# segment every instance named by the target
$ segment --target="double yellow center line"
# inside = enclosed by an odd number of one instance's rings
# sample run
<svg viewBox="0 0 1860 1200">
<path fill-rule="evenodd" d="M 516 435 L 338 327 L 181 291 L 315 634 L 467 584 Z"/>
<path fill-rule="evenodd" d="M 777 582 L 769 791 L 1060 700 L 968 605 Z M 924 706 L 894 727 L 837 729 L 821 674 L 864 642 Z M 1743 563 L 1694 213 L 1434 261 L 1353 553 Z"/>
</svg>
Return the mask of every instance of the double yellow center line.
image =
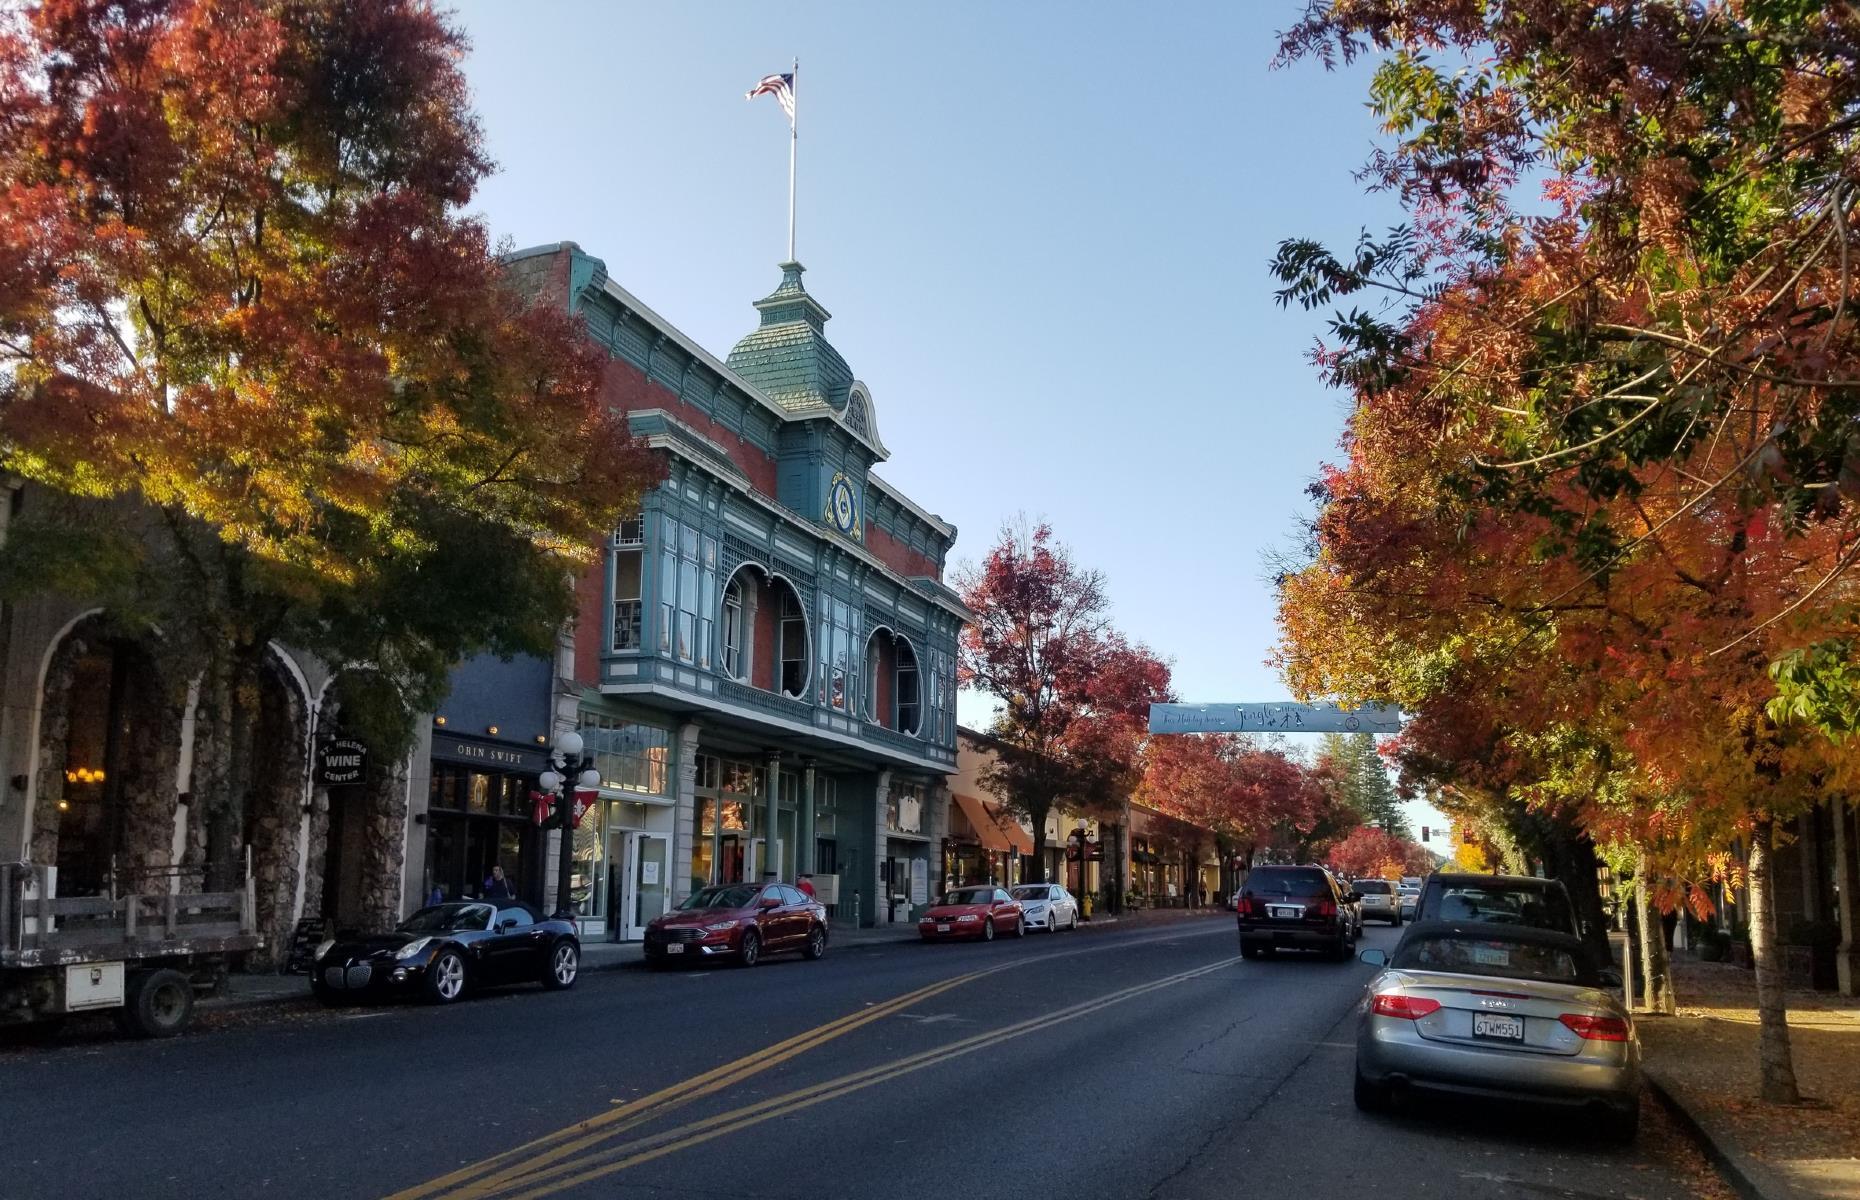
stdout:
<svg viewBox="0 0 1860 1200">
<path fill-rule="evenodd" d="M 967 982 L 987 972 L 974 972 L 942 981 L 844 1016 L 691 1078 L 410 1189 L 395 1193 L 386 1200 L 420 1200 L 445 1194 L 452 1200 L 489 1196 L 502 1189 L 520 1175 L 530 1174 L 592 1145 L 711 1094 L 737 1084 L 830 1041 Z"/>
<path fill-rule="evenodd" d="M 1231 958 L 1110 993 L 1007 1026 L 743 1106 L 666 1131 L 576 1157 L 579 1153 L 704 1095 L 708 1095 L 861 1026 L 989 972 L 977 972 L 947 980 L 837 1021 L 628 1105 L 389 1199 L 420 1200 L 462 1183 L 458 1191 L 447 1192 L 448 1200 L 497 1196 L 510 1200 L 537 1200 L 757 1124 L 1100 1011 L 1104 1008 L 1219 971 L 1241 961 Z"/>
</svg>

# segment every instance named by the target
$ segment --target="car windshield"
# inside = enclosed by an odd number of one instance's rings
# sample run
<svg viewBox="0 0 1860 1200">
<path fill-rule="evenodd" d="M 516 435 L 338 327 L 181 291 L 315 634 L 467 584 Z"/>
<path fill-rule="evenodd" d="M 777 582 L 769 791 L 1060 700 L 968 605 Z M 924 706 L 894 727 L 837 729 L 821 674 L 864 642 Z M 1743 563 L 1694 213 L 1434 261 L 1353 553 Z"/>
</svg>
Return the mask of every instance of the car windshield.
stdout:
<svg viewBox="0 0 1860 1200">
<path fill-rule="evenodd" d="M 1557 888 L 1512 888 L 1456 885 L 1442 889 L 1436 910 L 1423 914 L 1430 919 L 1518 925 L 1558 932 L 1575 932 L 1575 925 L 1564 894 Z"/>
<path fill-rule="evenodd" d="M 1431 970 L 1455 973 L 1566 983 L 1591 982 L 1577 954 L 1566 947 L 1504 938 L 1440 934 L 1408 939 L 1398 948 L 1390 965 L 1399 969 Z"/>
<path fill-rule="evenodd" d="M 1012 890 L 1011 894 L 1015 900 L 1030 901 L 1044 901 L 1050 898 L 1048 888 L 1043 886 L 1022 886 Z"/>
<path fill-rule="evenodd" d="M 685 910 L 699 910 L 713 908 L 741 908 L 751 904 L 761 889 L 753 885 L 732 885 L 702 888 L 693 893 L 678 907 Z"/>
<path fill-rule="evenodd" d="M 462 931 L 480 931 L 488 928 L 494 910 L 491 905 L 457 903 L 432 906 L 418 910 L 403 921 L 398 928 L 404 933 L 429 934 Z"/>
<path fill-rule="evenodd" d="M 1359 880 L 1354 882 L 1354 890 L 1364 894 L 1372 894 L 1386 895 L 1391 892 L 1391 885 L 1384 880 Z"/>
<path fill-rule="evenodd" d="M 973 905 L 990 903 L 993 895 L 993 889 L 965 889 L 953 890 L 947 894 L 943 901 L 944 905 Z"/>
</svg>

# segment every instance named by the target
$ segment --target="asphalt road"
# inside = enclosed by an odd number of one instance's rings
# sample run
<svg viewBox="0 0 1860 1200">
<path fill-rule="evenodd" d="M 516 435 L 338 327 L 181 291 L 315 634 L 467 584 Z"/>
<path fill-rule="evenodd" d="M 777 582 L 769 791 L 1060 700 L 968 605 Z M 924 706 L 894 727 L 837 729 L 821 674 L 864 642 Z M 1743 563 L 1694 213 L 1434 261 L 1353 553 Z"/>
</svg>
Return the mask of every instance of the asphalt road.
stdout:
<svg viewBox="0 0 1860 1200">
<path fill-rule="evenodd" d="M 1038 936 L 974 946 L 892 946 L 831 951 L 821 963 L 774 959 L 757 968 L 589 973 L 567 994 L 518 989 L 439 1009 L 405 1006 L 327 1014 L 302 1008 L 157 1044 L 84 1037 L 0 1054 L 0 1197 L 13 1198 L 493 1197 L 957 1197 L 975 1195 L 1089 1198 L 1310 1197 L 1692 1197 L 1701 1191 L 1692 1152 L 1656 1119 L 1635 1150 L 1602 1149 L 1584 1126 L 1525 1111 L 1419 1106 L 1393 1117 L 1364 1117 L 1350 1103 L 1352 1009 L 1371 967 L 1291 959 L 1243 963 L 1224 917 L 1147 930 Z M 1363 945 L 1392 945 L 1395 932 L 1371 928 Z"/>
</svg>

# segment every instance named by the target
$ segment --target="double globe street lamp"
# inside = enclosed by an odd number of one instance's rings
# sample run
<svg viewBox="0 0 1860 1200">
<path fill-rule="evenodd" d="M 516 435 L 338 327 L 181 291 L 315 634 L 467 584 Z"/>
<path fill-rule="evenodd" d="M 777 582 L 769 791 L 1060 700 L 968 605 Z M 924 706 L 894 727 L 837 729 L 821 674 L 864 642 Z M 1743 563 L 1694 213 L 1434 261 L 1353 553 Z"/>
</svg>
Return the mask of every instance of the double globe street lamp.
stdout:
<svg viewBox="0 0 1860 1200">
<path fill-rule="evenodd" d="M 600 782 L 599 772 L 594 768 L 592 757 L 584 755 L 584 740 L 578 732 L 570 730 L 557 734 L 550 754 L 551 768 L 539 773 L 538 782 L 540 792 L 554 797 L 560 832 L 556 918 L 574 920 L 571 891 L 574 856 L 573 842 L 575 789 L 596 789 Z M 569 785 L 570 775 L 574 775 L 574 786 Z"/>
</svg>

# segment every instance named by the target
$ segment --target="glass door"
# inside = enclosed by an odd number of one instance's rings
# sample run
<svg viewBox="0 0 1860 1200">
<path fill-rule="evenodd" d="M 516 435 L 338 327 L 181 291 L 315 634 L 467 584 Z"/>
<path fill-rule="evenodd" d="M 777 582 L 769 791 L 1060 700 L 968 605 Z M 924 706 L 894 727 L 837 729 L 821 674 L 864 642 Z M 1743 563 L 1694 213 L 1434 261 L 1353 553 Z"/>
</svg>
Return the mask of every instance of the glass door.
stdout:
<svg viewBox="0 0 1860 1200">
<path fill-rule="evenodd" d="M 743 882 L 760 883 L 764 882 L 764 863 L 772 860 L 765 858 L 765 838 L 755 838 L 750 845 L 750 872 L 744 877 Z M 782 863 L 785 846 L 783 840 L 777 839 L 773 861 L 776 865 L 777 877 L 781 877 L 779 873 L 779 864 Z"/>
<path fill-rule="evenodd" d="M 621 936 L 627 940 L 643 940 L 646 924 L 668 910 L 669 888 L 669 842 L 664 835 L 633 833 L 627 836 L 627 895 L 624 910 L 626 926 Z"/>
</svg>

